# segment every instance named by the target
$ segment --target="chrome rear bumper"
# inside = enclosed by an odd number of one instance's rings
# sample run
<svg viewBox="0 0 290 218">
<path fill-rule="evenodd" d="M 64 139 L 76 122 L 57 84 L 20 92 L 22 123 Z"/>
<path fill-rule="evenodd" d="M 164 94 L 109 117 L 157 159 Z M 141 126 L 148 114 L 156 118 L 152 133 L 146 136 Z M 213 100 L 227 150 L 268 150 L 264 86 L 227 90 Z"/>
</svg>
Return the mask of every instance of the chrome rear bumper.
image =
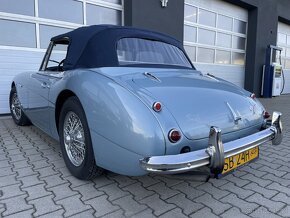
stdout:
<svg viewBox="0 0 290 218">
<path fill-rule="evenodd" d="M 247 150 L 258 146 L 271 140 L 273 145 L 279 145 L 283 139 L 282 132 L 281 113 L 277 112 L 273 112 L 271 125 L 267 128 L 259 132 L 240 139 L 239 139 L 223 144 L 221 138 L 221 130 L 216 127 L 211 127 L 209 135 L 209 139 L 208 148 L 186 153 L 174 155 L 157 156 L 149 157 L 140 160 L 141 167 L 148 172 L 167 174 L 180 173 L 194 170 L 198 170 L 198 168 L 206 166 L 209 170 L 211 175 L 217 179 L 222 172 L 224 165 L 224 159 Z"/>
</svg>

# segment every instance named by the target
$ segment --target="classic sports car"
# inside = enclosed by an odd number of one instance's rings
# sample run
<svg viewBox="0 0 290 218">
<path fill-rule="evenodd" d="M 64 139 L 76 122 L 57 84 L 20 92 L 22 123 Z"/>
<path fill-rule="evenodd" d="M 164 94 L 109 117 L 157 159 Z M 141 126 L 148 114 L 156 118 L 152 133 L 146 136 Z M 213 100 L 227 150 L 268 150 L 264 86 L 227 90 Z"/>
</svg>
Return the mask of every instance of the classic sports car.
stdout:
<svg viewBox="0 0 290 218">
<path fill-rule="evenodd" d="M 105 169 L 121 174 L 137 176 L 151 172 L 156 173 L 179 173 L 191 171 L 204 172 L 216 178 L 258 157 L 260 145 L 270 140 L 275 145 L 282 143 L 281 113 L 273 112 L 272 120 L 266 120 L 269 115 L 253 94 L 228 82 L 210 75 L 205 75 L 195 69 L 179 41 L 160 33 L 133 28 L 108 25 L 98 25 L 80 28 L 52 38 L 39 70 L 35 72 L 25 72 L 16 76 L 11 84 L 10 104 L 12 116 L 16 124 L 23 125 L 34 124 L 52 137 L 60 141 L 63 157 L 68 168 L 73 175 L 81 179 L 89 179 L 102 173 Z"/>
</svg>

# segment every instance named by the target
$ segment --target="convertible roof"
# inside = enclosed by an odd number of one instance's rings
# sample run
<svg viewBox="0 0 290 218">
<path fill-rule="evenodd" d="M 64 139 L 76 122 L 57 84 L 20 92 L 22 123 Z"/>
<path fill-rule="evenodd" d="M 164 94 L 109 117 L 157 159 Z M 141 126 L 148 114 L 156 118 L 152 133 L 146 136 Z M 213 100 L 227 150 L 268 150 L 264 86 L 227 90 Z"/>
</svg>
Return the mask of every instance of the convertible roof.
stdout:
<svg viewBox="0 0 290 218">
<path fill-rule="evenodd" d="M 115 66 L 119 66 L 116 49 L 117 43 L 119 39 L 124 38 L 140 38 L 160 41 L 171 44 L 179 48 L 184 51 L 182 43 L 175 39 L 169 36 L 159 33 L 151 31 L 130 27 L 119 26 L 111 25 L 95 25 L 93 26 L 81 27 L 70 32 L 53 37 L 50 41 L 62 43 L 65 40 L 69 40 L 69 46 L 67 56 L 64 62 L 64 70 L 69 70 L 79 68 L 113 67 Z"/>
</svg>

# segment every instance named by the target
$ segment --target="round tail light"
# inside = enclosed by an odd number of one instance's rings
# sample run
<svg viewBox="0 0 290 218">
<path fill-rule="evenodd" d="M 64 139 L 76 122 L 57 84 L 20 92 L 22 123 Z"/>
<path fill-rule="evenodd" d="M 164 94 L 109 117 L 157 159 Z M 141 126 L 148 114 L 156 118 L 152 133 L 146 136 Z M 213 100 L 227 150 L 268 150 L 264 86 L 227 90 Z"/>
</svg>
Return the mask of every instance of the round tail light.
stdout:
<svg viewBox="0 0 290 218">
<path fill-rule="evenodd" d="M 152 107 L 155 112 L 160 112 L 162 108 L 162 106 L 160 102 L 155 102 Z"/>
<path fill-rule="evenodd" d="M 173 129 L 169 131 L 168 137 L 171 142 L 174 143 L 178 142 L 181 138 L 181 134 L 178 130 L 174 129 Z"/>
</svg>

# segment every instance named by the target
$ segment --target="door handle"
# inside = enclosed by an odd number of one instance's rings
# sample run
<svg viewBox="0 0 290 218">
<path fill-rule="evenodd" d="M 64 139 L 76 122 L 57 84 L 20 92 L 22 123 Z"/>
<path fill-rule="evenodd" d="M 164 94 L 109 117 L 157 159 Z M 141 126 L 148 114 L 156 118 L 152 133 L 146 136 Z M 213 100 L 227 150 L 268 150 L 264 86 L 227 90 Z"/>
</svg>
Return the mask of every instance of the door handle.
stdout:
<svg viewBox="0 0 290 218">
<path fill-rule="evenodd" d="M 50 88 L 48 84 L 46 82 L 42 82 L 41 85 L 42 88 Z"/>
</svg>

